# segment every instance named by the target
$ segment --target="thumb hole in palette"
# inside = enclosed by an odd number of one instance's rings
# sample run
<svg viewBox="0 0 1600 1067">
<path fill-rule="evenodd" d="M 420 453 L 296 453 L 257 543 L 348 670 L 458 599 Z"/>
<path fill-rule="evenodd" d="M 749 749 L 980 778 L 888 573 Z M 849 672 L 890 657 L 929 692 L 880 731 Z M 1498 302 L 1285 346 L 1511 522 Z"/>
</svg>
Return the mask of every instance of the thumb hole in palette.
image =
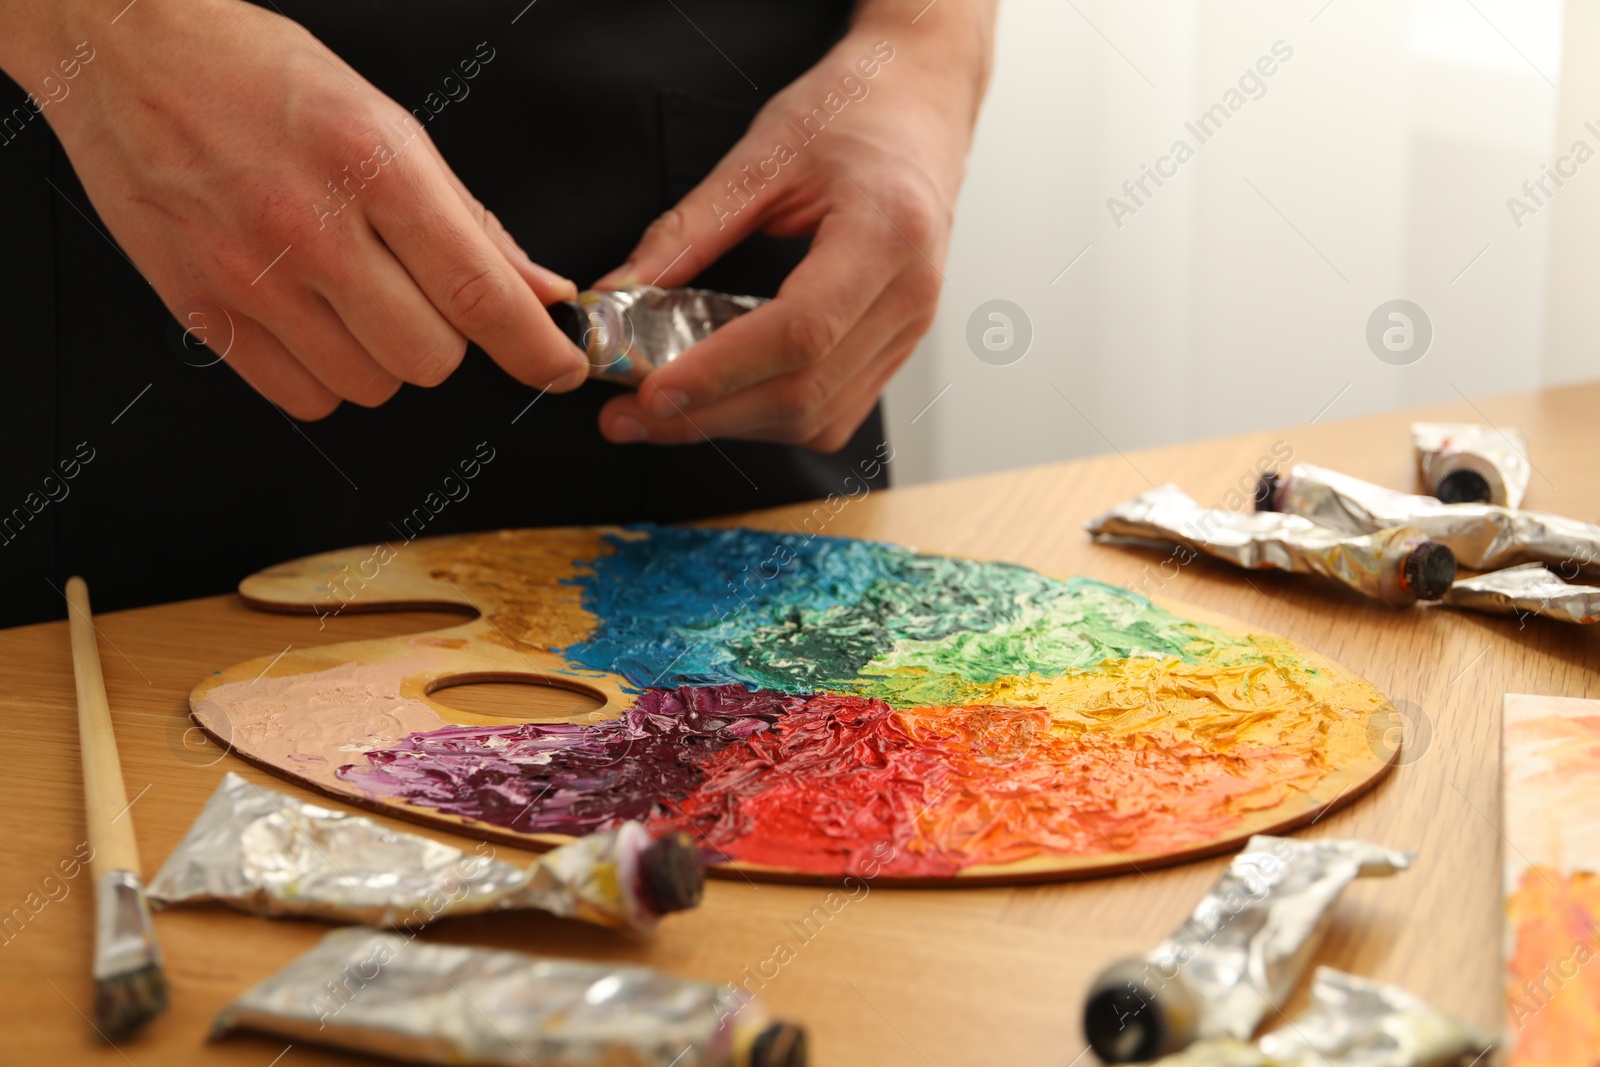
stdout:
<svg viewBox="0 0 1600 1067">
<path fill-rule="evenodd" d="M 566 679 L 528 674 L 488 672 L 454 675 L 436 680 L 426 689 L 429 700 L 446 720 L 458 725 L 503 724 L 509 722 L 587 722 L 609 717 L 606 696 L 597 690 Z"/>
</svg>

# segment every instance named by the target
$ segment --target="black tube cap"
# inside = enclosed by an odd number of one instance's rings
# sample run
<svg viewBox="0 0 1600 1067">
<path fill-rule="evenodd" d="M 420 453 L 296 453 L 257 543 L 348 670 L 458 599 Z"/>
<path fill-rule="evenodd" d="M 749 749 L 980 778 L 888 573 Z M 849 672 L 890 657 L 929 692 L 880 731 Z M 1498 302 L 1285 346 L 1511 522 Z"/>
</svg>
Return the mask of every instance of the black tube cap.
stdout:
<svg viewBox="0 0 1600 1067">
<path fill-rule="evenodd" d="M 658 838 L 640 854 L 640 879 L 649 903 L 655 912 L 662 915 L 693 908 L 702 903 L 705 881 L 705 865 L 699 851 L 688 834 L 680 831 Z"/>
<path fill-rule="evenodd" d="M 1489 484 L 1481 473 L 1463 468 L 1451 472 L 1439 480 L 1435 488 L 1435 495 L 1441 502 L 1449 504 L 1462 503 L 1483 503 L 1490 502 L 1492 498 Z"/>
<path fill-rule="evenodd" d="M 783 1022 L 774 1022 L 767 1027 L 754 1039 L 749 1058 L 749 1067 L 806 1067 L 808 1060 L 807 1044 L 804 1030 L 794 1024 Z"/>
<path fill-rule="evenodd" d="M 1440 543 L 1433 541 L 1425 541 L 1412 548 L 1404 561 L 1402 575 L 1407 588 L 1421 601 L 1435 601 L 1443 597 L 1453 582 L 1457 569 L 1457 561 L 1452 550 Z"/>
<path fill-rule="evenodd" d="M 1083 1015 L 1083 1033 L 1103 1063 L 1129 1063 L 1150 1061 L 1180 1051 L 1197 1038 L 1198 1004 L 1176 975 L 1168 979 L 1147 960 L 1132 959 L 1114 963 L 1099 975 L 1090 988 Z"/>
<path fill-rule="evenodd" d="M 1255 511 L 1260 512 L 1270 512 L 1278 510 L 1275 501 L 1276 492 L 1280 482 L 1279 475 L 1275 472 L 1269 472 L 1261 475 L 1257 485 L 1254 499 Z"/>
</svg>

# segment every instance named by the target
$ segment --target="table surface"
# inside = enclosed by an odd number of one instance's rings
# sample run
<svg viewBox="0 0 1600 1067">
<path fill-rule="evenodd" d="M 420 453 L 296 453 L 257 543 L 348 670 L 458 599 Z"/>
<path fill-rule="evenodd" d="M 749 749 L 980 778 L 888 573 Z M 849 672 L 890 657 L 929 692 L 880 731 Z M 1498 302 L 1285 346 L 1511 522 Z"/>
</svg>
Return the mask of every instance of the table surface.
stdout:
<svg viewBox="0 0 1600 1067">
<path fill-rule="evenodd" d="M 1233 506 L 1230 489 L 1248 490 L 1261 460 L 1284 454 L 1401 488 L 1414 484 L 1407 425 L 1414 417 L 1526 427 L 1535 471 L 1527 506 L 1599 521 L 1600 383 L 1086 459 L 836 501 L 825 533 L 886 539 L 928 550 L 1005 559 L 1055 573 L 1082 574 L 1221 612 L 1312 646 L 1421 712 L 1401 765 L 1369 795 L 1302 832 L 1302 836 L 1359 836 L 1419 853 L 1413 871 L 1352 886 L 1342 899 L 1316 961 L 1403 985 L 1480 1026 L 1499 1027 L 1499 738 L 1503 693 L 1600 697 L 1600 629 L 1424 608 L 1395 612 L 1316 579 L 1237 571 L 1203 558 L 1164 580 L 1158 553 L 1092 544 L 1081 529 L 1084 520 L 1156 483 L 1175 481 L 1204 503 Z M 1226 862 L 1217 860 L 1070 884 L 946 890 L 874 888 L 801 936 L 799 921 L 824 903 L 826 888 L 714 880 L 700 910 L 672 917 L 647 941 L 534 913 L 447 920 L 421 937 L 597 959 L 640 962 L 712 981 L 756 985 L 774 1012 L 807 1025 L 817 1065 L 1069 1065 L 1084 1048 L 1078 1019 L 1087 982 L 1111 958 L 1144 952 L 1177 926 Z M 329 927 L 310 921 L 267 920 L 204 906 L 157 915 L 174 1007 L 138 1037 L 109 1049 L 90 1030 L 91 880 L 50 878 L 85 837 L 67 626 L 53 622 L 0 632 L 0 704 L 6 709 L 9 768 L 0 778 L 0 817 L 11 859 L 1 870 L 0 986 L 7 1012 L 0 1029 L 0 1059 L 19 1063 L 240 1064 L 269 1067 L 287 1042 L 258 1036 L 205 1042 L 209 1020 L 230 999 L 309 948 Z M 418 613 L 317 618 L 256 613 L 229 595 L 99 616 L 100 649 L 147 878 L 161 865 L 226 770 L 309 799 L 309 793 L 202 742 L 189 728 L 187 697 L 193 684 L 220 667 L 297 646 L 441 628 L 460 616 Z M 814 512 L 809 504 L 739 517 L 747 525 L 786 530 Z M 368 1061 L 297 1044 L 277 1061 L 283 1067 Z M 774 975 L 772 962 L 780 941 L 791 949 Z"/>
</svg>

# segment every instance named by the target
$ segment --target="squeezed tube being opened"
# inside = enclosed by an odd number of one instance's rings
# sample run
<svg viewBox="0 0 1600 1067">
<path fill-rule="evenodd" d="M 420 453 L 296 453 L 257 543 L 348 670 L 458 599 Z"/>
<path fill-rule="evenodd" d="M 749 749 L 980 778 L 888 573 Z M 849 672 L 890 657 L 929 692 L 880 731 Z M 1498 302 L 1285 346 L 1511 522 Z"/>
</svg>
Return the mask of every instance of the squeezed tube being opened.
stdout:
<svg viewBox="0 0 1600 1067">
<path fill-rule="evenodd" d="M 548 309 L 557 325 L 586 353 L 592 378 L 637 387 L 648 374 L 671 361 L 727 323 L 767 302 L 765 298 L 725 294 L 709 290 L 688 288 L 666 289 L 650 286 L 637 286 L 612 291 L 586 290 L 573 300 L 556 303 Z"/>
</svg>

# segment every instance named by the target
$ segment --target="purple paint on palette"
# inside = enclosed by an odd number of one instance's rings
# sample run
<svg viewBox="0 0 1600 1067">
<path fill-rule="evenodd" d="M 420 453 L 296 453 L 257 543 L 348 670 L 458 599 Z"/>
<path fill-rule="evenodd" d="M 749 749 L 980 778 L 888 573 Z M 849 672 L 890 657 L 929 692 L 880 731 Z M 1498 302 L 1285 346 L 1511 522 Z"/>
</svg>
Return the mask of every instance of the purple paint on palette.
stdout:
<svg viewBox="0 0 1600 1067">
<path fill-rule="evenodd" d="M 367 764 L 341 767 L 338 776 L 370 792 L 525 833 L 553 832 L 579 836 L 613 824 L 620 819 L 648 819 L 664 803 L 686 799 L 702 781 L 701 766 L 717 751 L 767 729 L 804 698 L 734 685 L 646 690 L 621 717 L 590 723 L 529 723 L 503 727 L 460 726 L 413 735 L 388 748 L 367 754 Z"/>
</svg>

